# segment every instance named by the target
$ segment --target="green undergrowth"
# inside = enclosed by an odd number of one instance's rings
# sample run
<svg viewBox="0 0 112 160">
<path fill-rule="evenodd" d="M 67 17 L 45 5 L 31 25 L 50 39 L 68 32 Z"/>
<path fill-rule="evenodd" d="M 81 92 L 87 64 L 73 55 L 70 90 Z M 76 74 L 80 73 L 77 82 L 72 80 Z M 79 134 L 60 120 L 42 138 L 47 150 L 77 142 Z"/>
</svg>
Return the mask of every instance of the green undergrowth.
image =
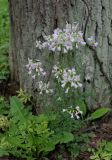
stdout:
<svg viewBox="0 0 112 160">
<path fill-rule="evenodd" d="M 0 107 L 2 111 L 0 115 L 0 157 L 5 156 L 9 156 L 13 155 L 15 157 L 24 158 L 28 160 L 42 159 L 44 157 L 49 158 L 49 154 L 53 154 L 52 153 L 59 145 L 62 149 L 64 153 L 66 150 L 69 152 L 69 156 L 73 157 L 78 155 L 81 151 L 86 150 L 89 140 L 90 135 L 88 134 L 77 134 L 77 133 L 83 125 L 83 121 L 76 121 L 70 118 L 69 114 L 57 113 L 50 112 L 45 114 L 44 113 L 37 116 L 32 114 L 32 112 L 22 104 L 22 103 L 17 97 L 13 97 L 10 99 L 10 103 L 6 102 L 1 96 Z M 78 142 L 82 144 L 82 147 L 77 146 Z M 56 156 L 56 157 L 61 156 L 59 152 Z M 4 111 L 3 108 L 6 108 L 7 112 Z"/>
<path fill-rule="evenodd" d="M 89 148 L 88 150 L 93 153 L 92 154 L 90 157 L 90 160 L 111 160 L 112 158 L 112 142 L 110 141 L 103 140 L 101 141 L 97 144 L 97 148 Z"/>
<path fill-rule="evenodd" d="M 91 138 L 93 137 L 93 132 L 86 132 L 82 131 L 87 127 L 88 120 L 95 120 L 103 115 L 109 111 L 103 109 L 98 110 L 91 114 L 90 118 L 86 117 L 77 120 L 77 119 L 72 118 L 68 112 L 58 112 L 60 111 L 55 112 L 51 111 L 37 115 L 33 115 L 31 111 L 31 107 L 27 106 L 27 104 L 23 105 L 22 100 L 14 96 L 10 98 L 10 102 L 6 101 L 4 97 L 0 97 L 0 153 L 0 157 L 11 156 L 23 159 L 30 160 L 44 160 L 42 159 L 49 160 L 53 156 L 56 160 L 60 159 L 63 160 L 65 152 L 70 160 L 74 160 L 81 154 L 79 153 L 87 152 L 89 147 L 89 151 L 92 153 L 91 160 L 93 156 L 94 157 L 98 157 L 97 155 L 99 152 L 94 150 L 89 146 Z M 109 143 L 109 149 L 111 147 Z M 101 149 L 100 152 L 103 152 Z M 110 149 L 109 152 L 110 155 Z"/>
<path fill-rule="evenodd" d="M 8 7 L 8 1 L 6 0 L 0 0 L 0 82 L 7 79 L 9 75 L 9 67 L 8 60 L 9 44 L 9 22 Z"/>
</svg>

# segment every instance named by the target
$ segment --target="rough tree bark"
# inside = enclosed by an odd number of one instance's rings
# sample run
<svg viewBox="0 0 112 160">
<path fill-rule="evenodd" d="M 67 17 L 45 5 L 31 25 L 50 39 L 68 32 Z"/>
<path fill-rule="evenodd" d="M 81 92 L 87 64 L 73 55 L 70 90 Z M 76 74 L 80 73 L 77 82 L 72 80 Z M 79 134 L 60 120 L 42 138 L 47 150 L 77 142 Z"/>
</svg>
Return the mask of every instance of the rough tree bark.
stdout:
<svg viewBox="0 0 112 160">
<path fill-rule="evenodd" d="M 80 28 L 84 31 L 85 26 L 88 15 L 87 6 L 88 5 L 91 11 L 91 15 L 89 15 L 89 19 L 88 23 L 86 27 L 86 37 L 94 35 L 99 44 L 97 51 L 95 52 L 88 46 L 82 50 L 81 54 L 88 53 L 89 59 L 89 63 L 83 68 L 85 76 L 90 72 L 91 74 L 91 81 L 84 81 L 85 89 L 93 92 L 94 96 L 88 100 L 89 106 L 110 105 L 112 97 L 112 0 L 52 0 L 9 0 L 9 4 L 11 25 L 11 50 L 10 54 L 11 68 L 12 78 L 20 82 L 20 86 L 26 89 L 31 90 L 31 80 L 28 76 L 25 67 L 28 61 L 28 57 L 35 59 L 36 57 L 37 59 L 41 58 L 41 53 L 36 48 L 36 39 L 42 38 L 43 34 L 48 34 L 52 33 L 53 29 L 58 27 L 62 27 L 65 25 L 66 21 L 70 23 L 74 22 L 78 22 L 80 24 Z M 43 60 L 46 57 L 42 57 Z M 83 2 L 87 2 L 87 4 Z"/>
</svg>

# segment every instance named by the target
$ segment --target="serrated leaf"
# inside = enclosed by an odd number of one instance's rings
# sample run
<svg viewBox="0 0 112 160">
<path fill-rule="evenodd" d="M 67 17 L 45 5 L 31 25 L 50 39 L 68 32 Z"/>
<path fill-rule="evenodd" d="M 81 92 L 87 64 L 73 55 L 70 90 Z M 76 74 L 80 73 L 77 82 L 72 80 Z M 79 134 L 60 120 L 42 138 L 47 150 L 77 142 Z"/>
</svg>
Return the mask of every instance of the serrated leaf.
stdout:
<svg viewBox="0 0 112 160">
<path fill-rule="evenodd" d="M 8 141 L 9 141 L 10 144 L 16 147 L 17 146 L 18 146 L 23 143 L 23 138 L 22 140 L 19 136 L 17 137 L 18 136 L 12 137 L 13 136 L 9 137 Z"/>
<path fill-rule="evenodd" d="M 9 156 L 9 154 L 5 149 L 1 148 L 0 149 L 0 157 L 5 156 Z"/>
<path fill-rule="evenodd" d="M 18 98 L 14 96 L 14 98 L 13 96 L 10 100 L 11 110 L 11 115 L 17 120 L 24 122 L 27 118 L 27 117 L 29 114 L 28 110 L 25 108 L 24 107 L 24 106 Z"/>
<path fill-rule="evenodd" d="M 93 120 L 100 118 L 110 111 L 110 108 L 106 108 L 105 107 L 98 109 L 94 112 L 93 112 L 91 116 L 92 117 L 92 121 Z"/>
</svg>

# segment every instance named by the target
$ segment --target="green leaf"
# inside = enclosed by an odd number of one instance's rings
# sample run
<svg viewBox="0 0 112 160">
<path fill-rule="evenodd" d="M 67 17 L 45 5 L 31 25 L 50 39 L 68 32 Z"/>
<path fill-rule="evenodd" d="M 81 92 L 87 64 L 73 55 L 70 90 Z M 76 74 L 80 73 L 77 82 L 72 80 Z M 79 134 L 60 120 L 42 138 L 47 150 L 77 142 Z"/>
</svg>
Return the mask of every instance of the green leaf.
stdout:
<svg viewBox="0 0 112 160">
<path fill-rule="evenodd" d="M 74 137 L 72 133 L 67 132 L 63 132 L 62 137 L 61 135 L 60 143 L 67 143 L 71 141 L 73 141 Z"/>
<path fill-rule="evenodd" d="M 29 113 L 27 109 L 25 108 L 24 107 L 24 106 L 18 98 L 14 96 L 14 98 L 13 96 L 10 100 L 11 110 L 11 114 L 13 117 L 13 119 L 14 117 L 16 121 L 17 120 L 18 122 L 18 120 L 23 122 L 26 121 L 27 117 L 28 118 Z"/>
<path fill-rule="evenodd" d="M 4 156 L 8 156 L 9 154 L 5 149 L 1 148 L 0 149 L 0 157 Z"/>
<path fill-rule="evenodd" d="M 47 143 L 49 144 L 45 143 L 47 144 L 43 146 L 43 149 L 41 146 L 40 151 L 49 152 L 54 150 L 55 148 L 55 144 L 51 142 Z"/>
<path fill-rule="evenodd" d="M 112 152 L 112 142 L 107 142 L 105 149 L 108 151 Z"/>
<path fill-rule="evenodd" d="M 5 76 L 0 75 L 0 80 L 4 80 L 8 78 Z"/>
<path fill-rule="evenodd" d="M 12 137 L 13 136 L 9 136 L 8 140 L 10 144 L 16 147 L 23 143 L 23 139 L 20 139 L 22 138 L 18 136 Z"/>
<path fill-rule="evenodd" d="M 110 108 L 106 108 L 105 107 L 98 109 L 94 112 L 93 112 L 91 116 L 92 117 L 92 121 L 93 120 L 100 118 L 110 111 Z"/>
</svg>

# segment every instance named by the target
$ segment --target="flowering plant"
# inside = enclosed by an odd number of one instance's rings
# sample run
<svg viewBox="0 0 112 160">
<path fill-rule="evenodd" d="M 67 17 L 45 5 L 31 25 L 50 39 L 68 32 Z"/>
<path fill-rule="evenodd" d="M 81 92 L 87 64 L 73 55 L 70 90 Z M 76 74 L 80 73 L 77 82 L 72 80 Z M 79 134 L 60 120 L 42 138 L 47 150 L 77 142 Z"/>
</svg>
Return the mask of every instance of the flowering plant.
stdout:
<svg viewBox="0 0 112 160">
<path fill-rule="evenodd" d="M 26 67 L 28 70 L 28 74 L 32 76 L 33 82 L 37 83 L 37 90 L 38 92 L 41 96 L 43 102 L 43 96 L 41 95 L 49 95 L 52 97 L 50 101 L 47 96 L 47 98 L 44 105 L 46 104 L 46 101 L 48 101 L 52 104 L 49 105 L 53 105 L 59 107 L 60 105 L 62 110 L 64 108 L 68 108 L 69 109 L 64 109 L 70 113 L 71 113 L 71 118 L 77 117 L 76 118 L 78 120 L 83 113 L 81 109 L 80 111 L 80 106 L 77 104 L 75 104 L 75 100 L 79 98 L 81 99 L 81 89 L 83 86 L 80 75 L 76 73 L 78 72 L 76 67 L 72 63 L 69 65 L 67 54 L 73 61 L 72 53 L 73 54 L 75 49 L 77 49 L 81 46 L 85 46 L 86 44 L 83 38 L 83 32 L 78 30 L 78 24 L 74 23 L 73 24 L 69 24 L 67 23 L 64 29 L 60 29 L 58 28 L 54 30 L 53 34 L 46 36 L 44 36 L 44 41 L 36 41 L 36 47 L 41 50 L 45 50 L 46 48 L 50 53 L 54 53 L 58 55 L 64 54 L 62 55 L 64 56 L 60 58 L 64 59 L 66 57 L 67 61 L 63 60 L 63 63 L 58 62 L 58 63 L 52 66 L 52 70 L 51 72 L 54 82 L 50 84 L 50 81 L 46 81 L 47 73 L 44 68 L 39 59 L 35 62 L 34 62 L 30 59 L 28 59 L 28 65 L 27 63 Z M 95 47 L 98 45 L 97 41 L 96 43 L 93 37 L 91 36 L 92 37 L 88 38 L 88 42 Z M 72 106 L 76 106 L 78 105 L 78 107 L 74 107 L 73 112 L 69 111 L 71 105 Z"/>
</svg>

